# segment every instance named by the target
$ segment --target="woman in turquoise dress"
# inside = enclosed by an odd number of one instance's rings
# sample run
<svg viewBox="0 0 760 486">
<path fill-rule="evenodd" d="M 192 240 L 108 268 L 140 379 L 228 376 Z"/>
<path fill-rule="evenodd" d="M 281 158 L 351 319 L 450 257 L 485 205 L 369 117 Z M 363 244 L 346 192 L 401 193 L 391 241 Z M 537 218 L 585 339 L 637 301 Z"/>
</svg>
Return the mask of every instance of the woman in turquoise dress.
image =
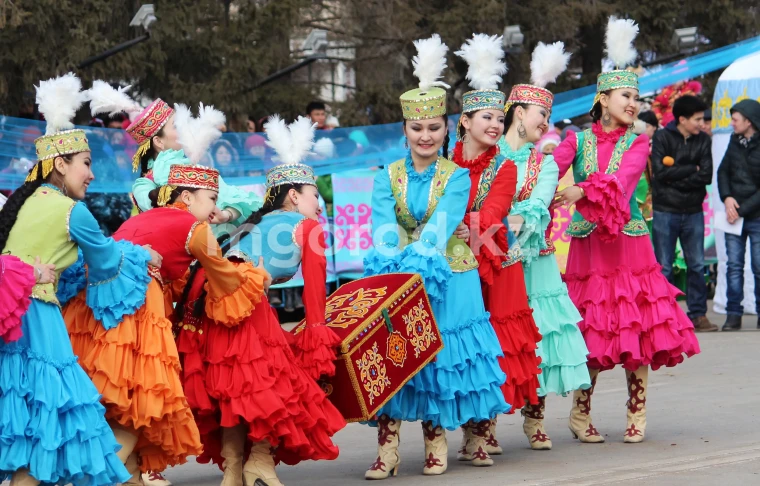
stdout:
<svg viewBox="0 0 760 486">
<path fill-rule="evenodd" d="M 550 236 L 551 222 L 550 208 L 558 183 L 558 168 L 551 155 L 545 157 L 533 146 L 547 131 L 554 95 L 543 86 L 562 72 L 569 56 L 563 54 L 563 44 L 559 42 L 552 45 L 538 44 L 532 58 L 545 61 L 534 64 L 541 66 L 550 66 L 557 70 L 547 79 L 546 73 L 533 73 L 533 85 L 514 85 L 505 107 L 507 132 L 498 145 L 501 153 L 517 165 L 517 191 L 508 220 L 512 226 L 518 228 L 517 236 L 523 257 L 523 266 L 530 307 L 542 338 L 535 353 L 541 358 L 539 381 L 539 405 L 526 405 L 521 412 L 524 418 L 523 430 L 533 450 L 551 449 L 552 445 L 543 423 L 546 394 L 551 392 L 565 396 L 575 390 L 590 388 L 591 382 L 586 364 L 588 351 L 578 325 L 582 318 L 569 297 L 567 288 L 562 280 Z"/>
<path fill-rule="evenodd" d="M 482 423 L 510 410 L 500 389 L 506 378 L 497 361 L 501 350 L 483 303 L 476 259 L 466 242 L 454 234 L 465 215 L 470 189 L 469 171 L 458 167 L 444 157 L 448 139 L 445 90 L 436 87 L 447 49 L 435 34 L 431 39 L 415 42 L 419 54 L 414 61 L 416 73 L 432 71 L 426 64 L 441 65 L 433 79 L 420 78 L 420 88 L 401 95 L 405 132 L 410 150 L 406 158 L 392 163 L 375 177 L 372 201 L 373 248 L 364 262 L 366 276 L 398 272 L 419 273 L 422 277 L 444 345 L 436 360 L 425 367 L 395 394 L 377 413 L 378 441 L 377 458 L 364 476 L 368 479 L 384 479 L 397 472 L 400 461 L 399 446 L 400 421 L 422 421 L 425 452 L 424 475 L 441 475 L 447 470 L 447 451 L 446 430 L 454 430 L 471 421 Z M 480 438 L 481 442 L 474 450 L 485 449 L 485 438 Z M 490 458 L 481 465 L 491 465 Z M 438 156 L 443 146 L 444 156 Z"/>
<path fill-rule="evenodd" d="M 131 477 L 124 466 L 118 442 L 105 419 L 99 393 L 88 376 L 77 363 L 59 305 L 79 291 L 58 283 L 38 283 L 32 290 L 32 302 L 21 320 L 21 336 L 15 341 L 0 339 L 0 481 L 11 478 L 11 484 L 29 486 L 41 483 L 73 484 L 77 486 L 105 485 L 126 481 Z M 58 277 L 76 262 L 80 250 L 88 267 L 88 303 L 100 318 L 116 327 L 124 315 L 137 309 L 142 303 L 149 280 L 148 263 L 160 266 L 160 257 L 151 250 L 103 237 L 97 222 L 82 202 L 89 184 L 93 180 L 90 151 L 84 131 L 76 130 L 67 118 L 82 104 L 81 83 L 72 73 L 43 83 L 37 89 L 37 103 L 48 121 L 47 134 L 35 141 L 38 160 L 23 185 L 12 194 L 0 213 L 0 246 L 2 253 L 14 256 L 27 263 L 33 263 L 38 256 L 45 265 L 54 265 Z"/>
</svg>

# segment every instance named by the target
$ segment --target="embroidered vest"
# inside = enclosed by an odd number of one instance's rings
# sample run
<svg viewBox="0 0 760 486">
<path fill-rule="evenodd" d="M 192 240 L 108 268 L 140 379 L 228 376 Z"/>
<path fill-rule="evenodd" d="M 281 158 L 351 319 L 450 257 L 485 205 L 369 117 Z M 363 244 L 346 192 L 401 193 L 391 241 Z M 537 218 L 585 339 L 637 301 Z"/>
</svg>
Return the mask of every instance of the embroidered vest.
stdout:
<svg viewBox="0 0 760 486">
<path fill-rule="evenodd" d="M 522 187 L 516 197 L 516 201 L 523 201 L 529 199 L 533 190 L 537 184 L 542 164 L 543 154 L 539 154 L 535 148 L 532 148 L 526 164 L 525 172 L 525 176 Z M 551 237 L 551 233 L 552 225 L 550 220 L 550 224 L 546 228 L 544 237 L 546 248 L 539 251 L 539 256 L 544 256 L 553 254 L 556 250 Z"/>
<path fill-rule="evenodd" d="M 69 226 L 70 214 L 77 202 L 50 187 L 41 186 L 25 201 L 19 212 L 4 249 L 3 253 L 14 255 L 26 263 L 32 265 L 38 255 L 43 263 L 55 265 L 57 277 L 68 267 L 76 262 L 78 255 L 78 246 L 70 239 Z M 60 305 L 56 296 L 57 278 L 55 284 L 38 284 L 34 286 L 31 297 L 45 302 Z"/>
<path fill-rule="evenodd" d="M 396 201 L 396 220 L 406 233 L 407 238 L 400 238 L 402 249 L 407 241 L 416 241 L 424 226 L 433 214 L 442 196 L 450 178 L 458 167 L 455 163 L 443 158 L 438 158 L 436 171 L 431 182 L 427 209 L 422 221 L 417 221 L 411 213 L 407 204 L 408 177 L 404 159 L 390 164 L 388 168 L 392 192 Z M 448 241 L 444 255 L 453 272 L 461 273 L 478 268 L 478 264 L 468 244 L 452 234 Z"/>
<path fill-rule="evenodd" d="M 583 182 L 593 173 L 598 171 L 597 144 L 597 138 L 589 128 L 577 134 L 579 149 L 573 165 L 573 172 L 575 183 Z M 630 236 L 644 236 L 650 234 L 636 201 L 635 194 L 631 194 L 629 202 L 631 219 L 623 228 L 623 234 Z M 619 168 L 623 155 L 630 147 L 637 136 L 629 131 L 618 140 L 612 154 L 606 174 L 610 175 L 615 173 Z M 567 234 L 573 237 L 580 238 L 589 236 L 597 226 L 587 220 L 576 210 L 567 230 Z"/>
<path fill-rule="evenodd" d="M 226 257 L 235 257 L 257 265 L 260 257 L 264 257 L 264 268 L 269 272 L 273 279 L 273 284 L 283 283 L 291 279 L 297 272 L 302 260 L 302 251 L 297 241 L 296 232 L 306 218 L 297 212 L 279 211 L 274 211 L 263 216 L 262 220 L 247 233 L 227 252 Z M 317 244 L 315 241 L 308 244 Z"/>
</svg>

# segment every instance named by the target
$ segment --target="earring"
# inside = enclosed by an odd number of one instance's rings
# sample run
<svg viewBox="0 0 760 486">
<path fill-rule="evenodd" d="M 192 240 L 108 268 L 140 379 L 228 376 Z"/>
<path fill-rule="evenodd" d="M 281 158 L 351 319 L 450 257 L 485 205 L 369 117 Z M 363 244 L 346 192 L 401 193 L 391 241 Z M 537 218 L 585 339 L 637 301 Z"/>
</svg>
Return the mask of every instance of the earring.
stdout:
<svg viewBox="0 0 760 486">
<path fill-rule="evenodd" d="M 409 149 L 408 139 L 405 139 L 404 144 L 405 149 Z"/>
<path fill-rule="evenodd" d="M 62 191 L 65 196 L 68 196 L 68 193 L 66 185 L 64 180 L 62 184 Z"/>
<path fill-rule="evenodd" d="M 610 111 L 605 111 L 601 119 L 601 123 L 605 126 L 607 126 L 611 125 L 611 116 L 609 112 Z"/>
<path fill-rule="evenodd" d="M 461 141 L 465 144 L 469 143 L 470 139 L 469 135 L 468 133 L 464 133 L 466 134 L 462 137 Z"/>
<path fill-rule="evenodd" d="M 519 138 L 523 139 L 527 138 L 527 131 L 524 126 L 521 120 L 520 123 L 518 127 L 517 126 L 517 131 Z"/>
</svg>

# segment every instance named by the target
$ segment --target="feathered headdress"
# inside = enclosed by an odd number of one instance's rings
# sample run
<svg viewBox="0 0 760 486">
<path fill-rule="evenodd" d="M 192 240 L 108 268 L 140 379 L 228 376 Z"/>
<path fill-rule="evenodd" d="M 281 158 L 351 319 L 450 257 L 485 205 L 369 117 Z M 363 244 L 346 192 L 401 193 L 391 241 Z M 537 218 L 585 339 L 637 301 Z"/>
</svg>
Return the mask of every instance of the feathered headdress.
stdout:
<svg viewBox="0 0 760 486">
<path fill-rule="evenodd" d="M 219 139 L 222 134 L 220 128 L 226 123 L 226 118 L 223 113 L 212 106 L 205 106 L 200 102 L 198 117 L 193 117 L 191 110 L 184 104 L 175 104 L 175 124 L 179 143 L 183 148 L 185 154 L 193 164 L 199 164 L 213 142 Z"/>
<path fill-rule="evenodd" d="M 549 45 L 539 42 L 533 52 L 530 65 L 531 69 L 531 84 L 519 84 L 514 86 L 505 105 L 505 112 L 515 103 L 539 105 L 551 111 L 553 103 L 553 94 L 545 87 L 550 83 L 554 83 L 559 76 L 566 70 L 569 61 L 570 55 L 564 52 L 564 45 L 561 41 Z"/>
<path fill-rule="evenodd" d="M 411 120 L 416 120 L 439 117 L 446 113 L 446 92 L 443 88 L 450 88 L 447 84 L 441 80 L 443 72 L 447 65 L 446 58 L 448 48 L 441 40 L 439 34 L 434 34 L 431 38 L 419 40 L 413 42 L 418 54 L 411 60 L 414 68 L 414 75 L 419 81 L 418 88 L 406 92 L 400 97 L 404 118 Z"/>
<path fill-rule="evenodd" d="M 552 44 L 546 44 L 539 42 L 533 52 L 530 65 L 531 71 L 531 83 L 536 86 L 545 87 L 549 84 L 556 82 L 556 79 L 566 70 L 570 58 L 570 54 L 564 52 L 564 42 L 556 42 Z"/>
<path fill-rule="evenodd" d="M 266 187 L 267 191 L 265 199 L 270 199 L 272 195 L 272 188 L 285 184 L 315 184 L 316 178 L 311 167 L 301 162 L 309 155 L 314 144 L 315 130 L 315 125 L 309 118 L 301 116 L 288 126 L 279 115 L 272 115 L 264 126 L 267 138 L 267 145 L 275 151 L 277 161 L 281 164 L 267 171 Z"/>
<path fill-rule="evenodd" d="M 502 46 L 503 36 L 489 36 L 485 34 L 475 34 L 472 38 L 467 40 L 455 54 L 465 60 L 468 66 L 466 77 L 474 90 L 494 90 L 498 88 L 503 76 L 507 71 L 507 64 L 503 61 L 504 53 Z"/>
<path fill-rule="evenodd" d="M 101 80 L 96 80 L 91 88 L 86 92 L 89 98 L 92 117 L 99 114 L 106 113 L 112 116 L 118 113 L 125 112 L 132 121 L 142 111 L 142 107 L 136 102 L 126 93 L 131 87 L 129 85 L 118 89 L 106 82 Z"/>
<path fill-rule="evenodd" d="M 597 84 L 597 93 L 591 108 L 598 102 L 603 92 L 615 89 L 628 88 L 638 89 L 638 75 L 634 72 L 625 70 L 625 67 L 634 62 L 637 56 L 637 52 L 634 46 L 634 42 L 639 30 L 638 25 L 632 19 L 619 19 L 615 16 L 611 16 L 608 23 L 605 40 L 606 44 L 606 51 L 610 59 L 615 64 L 615 70 L 599 74 Z"/>
<path fill-rule="evenodd" d="M 31 170 L 26 179 L 27 183 L 36 181 L 40 175 L 46 179 L 52 170 L 55 157 L 82 152 L 90 150 L 85 132 L 74 128 L 73 120 L 78 110 L 87 99 L 87 94 L 81 91 L 82 85 L 80 79 L 72 73 L 40 82 L 36 89 L 36 101 L 40 112 L 45 118 L 47 124 L 45 135 L 35 140 L 35 145 L 38 162 Z"/>
</svg>

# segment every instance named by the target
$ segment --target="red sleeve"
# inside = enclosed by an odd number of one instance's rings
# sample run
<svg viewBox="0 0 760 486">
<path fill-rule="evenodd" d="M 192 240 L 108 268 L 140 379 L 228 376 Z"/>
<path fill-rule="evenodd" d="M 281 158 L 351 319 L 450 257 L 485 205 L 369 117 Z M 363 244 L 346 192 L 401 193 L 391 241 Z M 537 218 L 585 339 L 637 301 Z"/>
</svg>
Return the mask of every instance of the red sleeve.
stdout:
<svg viewBox="0 0 760 486">
<path fill-rule="evenodd" d="M 296 232 L 296 243 L 301 247 L 302 255 L 302 272 L 304 279 L 304 288 L 302 297 L 304 305 L 307 325 L 316 325 L 324 322 L 326 301 L 326 259 L 325 254 L 326 242 L 323 228 L 317 220 L 305 219 L 299 226 Z"/>
<path fill-rule="evenodd" d="M 479 275 L 487 284 L 491 284 L 493 280 L 493 274 L 501 269 L 501 265 L 506 259 L 505 255 L 508 249 L 506 226 L 504 224 L 504 219 L 508 216 L 516 190 L 517 178 L 517 167 L 511 160 L 505 160 L 502 165 L 479 212 L 471 212 L 467 223 L 470 228 L 471 239 L 470 243 L 479 264 Z"/>
</svg>

